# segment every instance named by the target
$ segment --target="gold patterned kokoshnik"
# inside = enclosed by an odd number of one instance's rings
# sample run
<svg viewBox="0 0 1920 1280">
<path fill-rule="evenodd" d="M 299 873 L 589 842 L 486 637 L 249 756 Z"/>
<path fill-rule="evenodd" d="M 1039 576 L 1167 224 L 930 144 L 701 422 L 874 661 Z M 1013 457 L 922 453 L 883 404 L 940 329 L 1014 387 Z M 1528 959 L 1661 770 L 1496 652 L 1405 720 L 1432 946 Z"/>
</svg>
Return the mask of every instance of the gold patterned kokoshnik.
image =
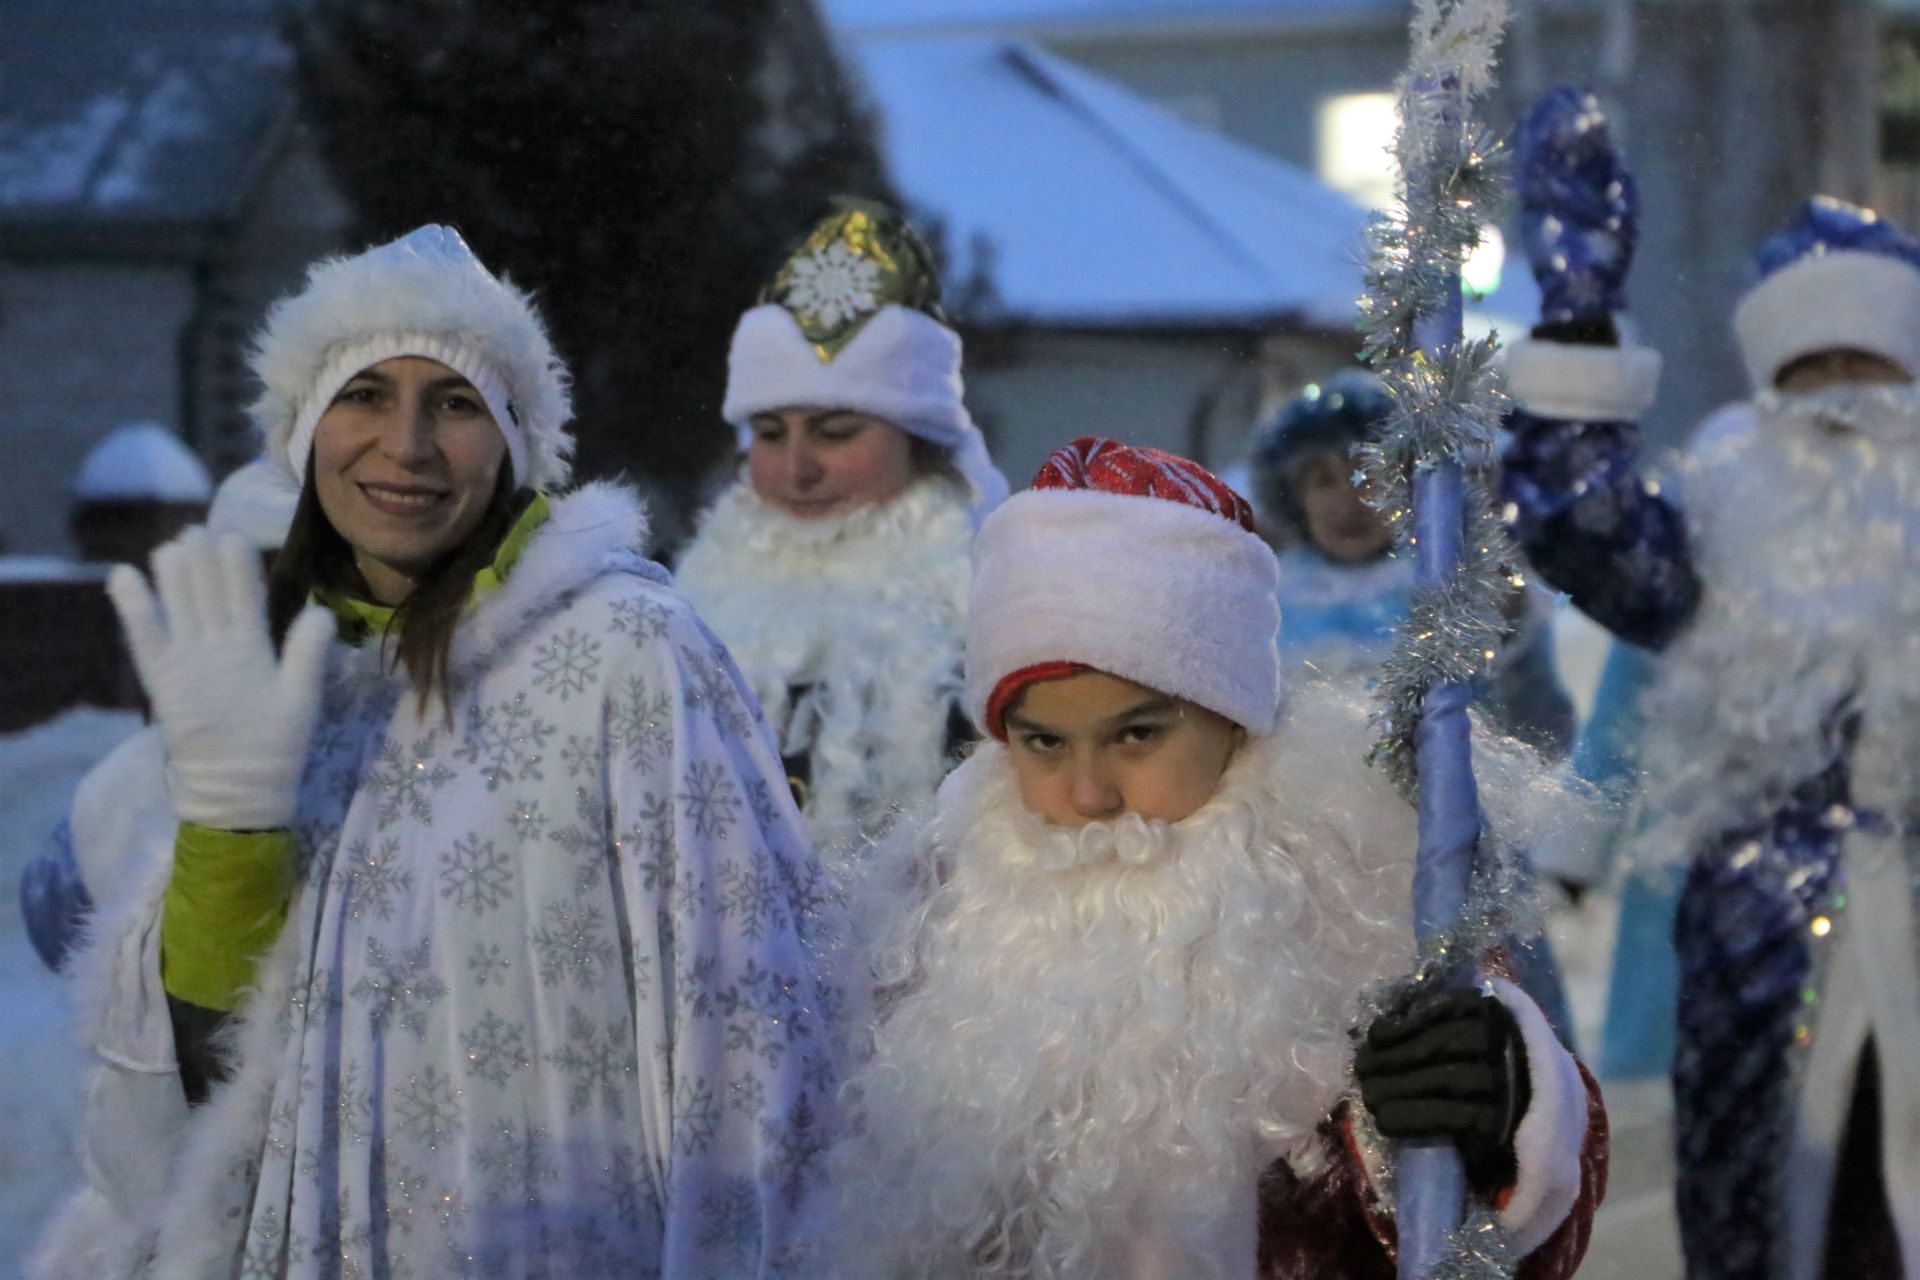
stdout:
<svg viewBox="0 0 1920 1280">
<path fill-rule="evenodd" d="M 849 345 L 871 318 L 889 304 L 917 310 L 946 323 L 940 304 L 940 287 L 929 247 L 895 210 L 871 202 L 842 201 L 837 211 L 818 224 L 782 265 L 760 298 L 789 310 L 822 364 L 830 362 Z"/>
</svg>

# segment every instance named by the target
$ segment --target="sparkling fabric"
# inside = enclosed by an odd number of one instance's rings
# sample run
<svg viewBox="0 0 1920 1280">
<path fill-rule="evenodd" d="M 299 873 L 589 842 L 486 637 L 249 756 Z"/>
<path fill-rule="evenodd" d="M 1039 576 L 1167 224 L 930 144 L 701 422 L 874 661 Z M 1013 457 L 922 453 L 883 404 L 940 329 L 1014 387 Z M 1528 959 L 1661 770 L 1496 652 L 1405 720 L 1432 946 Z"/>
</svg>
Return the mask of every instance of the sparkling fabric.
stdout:
<svg viewBox="0 0 1920 1280">
<path fill-rule="evenodd" d="M 1701 595 L 1683 516 L 1636 467 L 1640 430 L 1632 423 L 1547 419 L 1517 411 L 1509 419 L 1515 438 L 1505 456 L 1499 491 L 1506 521 L 1537 572 L 1549 584 L 1570 596 L 1576 606 L 1623 639 L 1653 650 L 1665 646 L 1692 619 Z"/>
<path fill-rule="evenodd" d="M 1763 279 L 1803 258 L 1834 252 L 1862 252 L 1883 254 L 1920 269 L 1920 244 L 1898 227 L 1872 211 L 1829 196 L 1816 196 L 1805 203 L 1787 227 L 1761 244 L 1755 252 L 1753 266 L 1756 279 Z"/>
<path fill-rule="evenodd" d="M 1796 788 L 1764 826 L 1729 833 L 1718 846 L 1693 860 L 1681 899 L 1674 934 L 1683 996 L 1679 1004 L 1678 1044 L 1674 1065 L 1678 1213 L 1689 1271 L 1694 1280 L 1761 1280 L 1779 1273 L 1779 1156 L 1789 1133 L 1792 1107 L 1791 1048 L 1811 1038 L 1812 943 L 1844 883 L 1841 862 L 1843 834 L 1850 823 L 1846 761 L 1838 757 L 1830 768 Z"/>
<path fill-rule="evenodd" d="M 1639 208 L 1637 186 L 1614 143 L 1608 120 L 1595 93 L 1581 87 L 1559 87 L 1540 98 L 1518 124 L 1515 145 L 1523 243 L 1542 293 L 1542 321 L 1562 323 L 1611 315 L 1625 307 L 1624 287 L 1637 239 Z"/>
</svg>

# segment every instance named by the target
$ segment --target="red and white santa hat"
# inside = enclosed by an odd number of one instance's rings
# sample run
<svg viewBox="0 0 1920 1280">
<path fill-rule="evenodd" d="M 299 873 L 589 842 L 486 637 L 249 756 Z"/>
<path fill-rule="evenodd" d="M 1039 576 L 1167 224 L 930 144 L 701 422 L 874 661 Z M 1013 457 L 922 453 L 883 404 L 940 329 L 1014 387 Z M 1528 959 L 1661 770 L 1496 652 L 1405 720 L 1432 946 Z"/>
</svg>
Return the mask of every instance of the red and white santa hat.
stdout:
<svg viewBox="0 0 1920 1280">
<path fill-rule="evenodd" d="M 1203 467 L 1162 451 L 1087 435 L 1054 452 L 1027 489 L 1003 502 L 983 524 L 975 545 L 966 655 L 968 710 L 977 723 L 1004 740 L 1004 714 L 1028 685 L 1083 669 L 1098 670 L 1198 704 L 1260 735 L 1271 730 L 1281 694 L 1276 557 L 1256 533 L 1249 502 Z"/>
</svg>

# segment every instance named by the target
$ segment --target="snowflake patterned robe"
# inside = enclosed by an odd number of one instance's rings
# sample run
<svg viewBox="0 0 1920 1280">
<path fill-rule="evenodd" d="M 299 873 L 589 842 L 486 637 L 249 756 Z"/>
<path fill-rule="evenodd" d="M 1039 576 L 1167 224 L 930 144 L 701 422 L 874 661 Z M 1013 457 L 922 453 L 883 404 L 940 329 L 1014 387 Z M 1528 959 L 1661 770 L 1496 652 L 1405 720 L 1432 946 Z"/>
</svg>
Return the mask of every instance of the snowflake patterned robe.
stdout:
<svg viewBox="0 0 1920 1280">
<path fill-rule="evenodd" d="M 557 501 L 503 586 L 481 600 L 455 636 L 451 720 L 437 699 L 423 715 L 403 673 L 385 669 L 377 644 L 335 650 L 294 827 L 304 877 L 239 1028 L 234 1077 L 185 1124 L 166 1199 L 118 1230 L 146 1232 L 133 1256 L 154 1276 L 604 1277 L 808 1275 L 823 1262 L 810 1255 L 819 1157 L 834 1123 L 837 994 L 814 947 L 823 920 L 818 871 L 759 712 L 724 651 L 656 567 L 638 557 L 642 515 L 623 490 L 597 485 Z M 146 877 L 148 902 L 102 932 L 140 963 L 100 966 L 102 978 L 147 994 L 104 998 L 106 1024 L 153 1014 L 159 981 L 152 935 L 162 875 Z M 102 1042 L 143 1032 L 109 1024 L 94 1031 Z"/>
</svg>

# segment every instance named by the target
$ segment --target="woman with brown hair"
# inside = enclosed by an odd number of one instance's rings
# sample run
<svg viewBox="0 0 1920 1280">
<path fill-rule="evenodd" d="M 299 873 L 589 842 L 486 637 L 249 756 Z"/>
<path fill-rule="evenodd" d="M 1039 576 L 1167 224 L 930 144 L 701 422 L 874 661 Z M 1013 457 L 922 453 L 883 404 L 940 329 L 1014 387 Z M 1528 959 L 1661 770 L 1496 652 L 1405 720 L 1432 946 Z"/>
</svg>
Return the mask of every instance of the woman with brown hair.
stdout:
<svg viewBox="0 0 1920 1280">
<path fill-rule="evenodd" d="M 974 529 L 1007 490 L 962 399 L 961 339 L 945 322 L 929 249 L 896 212 L 877 205 L 849 203 L 819 224 L 777 272 L 760 303 L 741 316 L 730 353 L 724 414 L 738 431 L 744 460 L 741 478 L 714 503 L 678 568 L 677 580 L 736 656 L 773 726 L 794 792 L 821 843 L 882 825 L 895 808 L 927 800 L 974 732 L 960 706 L 962 641 Z"/>
<path fill-rule="evenodd" d="M 452 231 L 431 226 L 362 255 L 317 264 L 303 292 L 274 308 L 255 352 L 261 428 L 303 488 L 287 544 L 264 591 L 250 550 L 196 530 L 155 557 L 156 596 L 131 572 L 111 584 L 166 744 L 180 830 L 170 859 L 137 873 L 102 910 L 85 978 L 95 997 L 88 1034 L 105 1059 L 139 1066 L 149 1084 L 95 1101 L 139 1116 L 92 1163 L 145 1163 L 150 1194 L 129 1205 L 83 1189 L 57 1223 L 39 1263 L 42 1275 L 805 1275 L 817 1154 L 834 1120 L 836 993 L 814 951 L 819 874 L 771 745 L 728 656 L 638 547 L 645 519 L 627 490 L 595 484 L 567 493 L 566 376 L 527 297 L 488 272 Z M 206 1049 L 216 1027 L 233 1049 L 217 1061 Z"/>
</svg>

